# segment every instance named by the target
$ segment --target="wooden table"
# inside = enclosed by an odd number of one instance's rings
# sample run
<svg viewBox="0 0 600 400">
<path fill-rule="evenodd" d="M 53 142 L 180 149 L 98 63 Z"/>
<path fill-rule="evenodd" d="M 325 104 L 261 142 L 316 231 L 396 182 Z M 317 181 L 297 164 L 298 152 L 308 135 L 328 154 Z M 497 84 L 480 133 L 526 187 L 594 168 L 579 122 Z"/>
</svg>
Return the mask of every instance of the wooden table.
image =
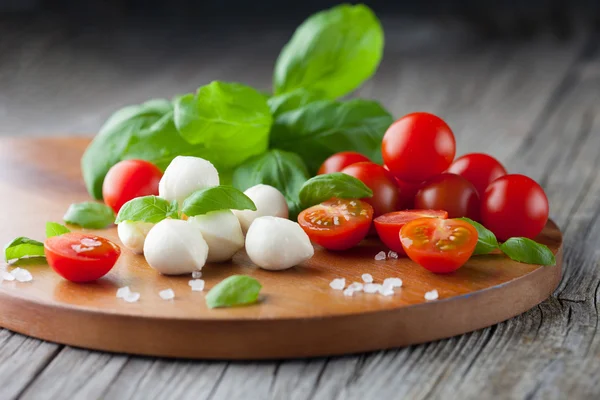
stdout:
<svg viewBox="0 0 600 400">
<path fill-rule="evenodd" d="M 397 117 L 417 109 L 437 113 L 450 123 L 457 137 L 460 153 L 483 151 L 496 155 L 511 171 L 530 175 L 544 186 L 551 201 L 551 215 L 565 233 L 564 278 L 552 298 L 521 316 L 489 328 L 446 340 L 389 351 L 341 357 L 273 362 L 203 362 L 135 357 L 94 352 L 43 342 L 0 329 L 0 398 L 48 399 L 77 398 L 295 399 L 488 398 L 597 398 L 600 391 L 600 336 L 597 332 L 600 271 L 600 54 L 597 35 L 582 30 L 569 39 L 562 42 L 542 32 L 529 40 L 482 41 L 466 38 L 460 29 L 386 20 L 386 54 L 376 78 L 365 85 L 358 94 L 381 100 Z M 190 91 L 213 79 L 237 80 L 267 89 L 274 60 L 290 30 L 260 27 L 251 32 L 242 29 L 229 35 L 203 34 L 179 40 L 180 32 L 131 33 L 112 30 L 74 34 L 48 21 L 34 29 L 17 23 L 0 36 L 0 135 L 88 134 L 95 131 L 110 113 L 124 104 Z"/>
</svg>

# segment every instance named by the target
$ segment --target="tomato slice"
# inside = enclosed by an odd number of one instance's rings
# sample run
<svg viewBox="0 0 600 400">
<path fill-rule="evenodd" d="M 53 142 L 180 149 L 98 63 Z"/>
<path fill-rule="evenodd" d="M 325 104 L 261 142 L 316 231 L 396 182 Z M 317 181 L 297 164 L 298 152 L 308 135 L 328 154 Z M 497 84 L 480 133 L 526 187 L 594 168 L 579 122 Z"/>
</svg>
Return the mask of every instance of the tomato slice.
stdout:
<svg viewBox="0 0 600 400">
<path fill-rule="evenodd" d="M 437 273 L 448 273 L 456 270 L 466 263 L 474 251 L 478 240 L 477 230 L 470 224 L 464 221 L 455 219 L 423 218 L 406 223 L 400 232 L 400 239 L 406 253 L 410 259 L 432 272 Z"/>
<path fill-rule="evenodd" d="M 378 235 L 381 241 L 390 249 L 396 252 L 400 255 L 406 255 L 400 240 L 400 230 L 408 222 L 421 218 L 439 218 L 446 219 L 448 216 L 448 212 L 441 210 L 426 210 L 419 209 L 415 210 L 410 210 L 393 212 L 382 215 L 374 219 L 374 224 Z"/>
<path fill-rule="evenodd" d="M 115 244 L 107 239 L 93 235 L 85 234 L 78 232 L 73 232 L 48 238 L 44 243 L 47 262 L 52 268 L 56 272 L 64 278 L 73 282 L 88 282 L 96 280 L 100 278 L 109 272 L 115 264 L 121 253 L 120 248 Z"/>
<path fill-rule="evenodd" d="M 301 212 L 298 219 L 300 225 L 312 241 L 330 250 L 345 250 L 355 246 L 366 237 L 372 222 L 373 214 L 373 208 L 366 202 L 359 200 L 332 199 L 309 208 Z"/>
</svg>

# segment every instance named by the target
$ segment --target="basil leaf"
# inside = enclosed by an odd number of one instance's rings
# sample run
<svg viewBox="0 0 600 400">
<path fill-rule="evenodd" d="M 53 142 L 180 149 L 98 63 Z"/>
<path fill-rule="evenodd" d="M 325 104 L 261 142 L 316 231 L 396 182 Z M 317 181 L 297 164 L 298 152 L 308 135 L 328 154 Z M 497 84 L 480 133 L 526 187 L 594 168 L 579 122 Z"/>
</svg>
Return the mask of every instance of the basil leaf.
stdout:
<svg viewBox="0 0 600 400">
<path fill-rule="evenodd" d="M 4 250 L 6 262 L 13 262 L 24 258 L 39 257 L 45 257 L 44 248 L 44 243 L 24 237 L 18 237 L 8 244 L 6 245 Z"/>
<path fill-rule="evenodd" d="M 225 186 L 223 185 L 199 190 L 193 193 L 183 202 L 182 211 L 186 216 L 193 216 L 205 214 L 213 211 L 233 209 L 238 210 L 249 210 L 256 211 L 256 207 L 253 201 L 241 191 L 231 186 Z"/>
<path fill-rule="evenodd" d="M 84 228 L 95 229 L 102 229 L 107 227 L 115 222 L 115 216 L 113 210 L 104 204 L 91 202 L 84 202 L 71 204 L 63 218 L 66 223 L 78 225 Z"/>
<path fill-rule="evenodd" d="M 304 209 L 332 198 L 333 197 L 345 199 L 360 199 L 374 196 L 372 190 L 361 181 L 355 177 L 339 172 L 327 174 L 318 175 L 305 182 L 300 191 L 299 195 L 300 203 Z"/>
<path fill-rule="evenodd" d="M 524 263 L 548 266 L 556 264 L 555 256 L 549 248 L 544 245 L 527 238 L 519 237 L 514 237 L 509 239 L 500 246 L 501 251 L 513 260 Z"/>
<path fill-rule="evenodd" d="M 257 302 L 259 293 L 262 286 L 257 280 L 251 277 L 242 275 L 234 275 L 225 279 L 213 287 L 206 295 L 206 303 L 209 308 L 226 307 L 230 307 L 249 304 Z"/>
<path fill-rule="evenodd" d="M 59 236 L 63 234 L 71 232 L 67 227 L 61 224 L 53 222 L 47 222 L 46 225 L 46 237 L 48 238 L 56 236 Z"/>
<path fill-rule="evenodd" d="M 176 201 L 173 203 L 169 203 L 168 201 L 157 196 L 150 195 L 136 198 L 133 199 L 124 204 L 119 211 L 115 221 L 117 224 L 126 221 L 157 223 L 170 216 L 173 214 L 173 206 L 177 207 Z"/>
<path fill-rule="evenodd" d="M 393 121 L 392 117 L 379 103 L 372 101 L 358 99 L 345 102 L 329 101 L 317 101 L 295 110 L 284 113 L 276 119 L 271 134 L 271 147 L 296 152 L 304 161 L 313 175 L 326 158 L 339 151 L 358 151 L 377 163 L 381 163 L 381 142 L 384 134 Z"/>
<path fill-rule="evenodd" d="M 298 88 L 322 91 L 330 98 L 336 98 L 347 94 L 355 89 L 374 74 L 382 58 L 384 42 L 384 35 L 380 22 L 372 11 L 365 5 L 351 5 L 343 4 L 315 14 L 310 17 L 297 28 L 293 36 L 280 53 L 275 66 L 274 83 L 275 94 L 285 93 Z"/>
<path fill-rule="evenodd" d="M 167 210 L 166 217 L 168 218 L 175 219 L 179 219 L 179 206 L 177 200 L 173 200 L 170 204 Z"/>
<path fill-rule="evenodd" d="M 272 115 L 276 117 L 283 113 L 297 109 L 315 101 L 324 99 L 323 93 L 310 91 L 303 88 L 299 88 L 290 92 L 268 98 L 268 104 L 270 108 Z"/>
<path fill-rule="evenodd" d="M 233 176 L 233 185 L 241 191 L 261 183 L 275 187 L 285 196 L 289 209 L 290 219 L 295 220 L 302 209 L 300 206 L 298 195 L 303 185 L 310 176 L 302 159 L 297 155 L 293 153 L 275 149 L 260 156 L 250 159 L 235 170 Z"/>
<path fill-rule="evenodd" d="M 261 93 L 251 87 L 236 83 L 228 83 L 215 81 L 207 85 L 200 87 L 196 94 L 190 94 L 177 98 L 174 107 L 174 119 L 176 127 L 183 138 L 191 144 L 203 144 L 216 159 L 207 157 L 215 165 L 226 168 L 235 167 L 248 158 L 262 153 L 267 150 L 269 133 L 272 123 L 272 117 L 265 98 Z"/>
<path fill-rule="evenodd" d="M 477 230 L 478 236 L 478 241 L 473 255 L 481 255 L 488 254 L 500 248 L 497 240 L 493 232 L 492 232 L 486 228 L 481 224 L 466 217 L 456 218 L 470 223 Z"/>
</svg>

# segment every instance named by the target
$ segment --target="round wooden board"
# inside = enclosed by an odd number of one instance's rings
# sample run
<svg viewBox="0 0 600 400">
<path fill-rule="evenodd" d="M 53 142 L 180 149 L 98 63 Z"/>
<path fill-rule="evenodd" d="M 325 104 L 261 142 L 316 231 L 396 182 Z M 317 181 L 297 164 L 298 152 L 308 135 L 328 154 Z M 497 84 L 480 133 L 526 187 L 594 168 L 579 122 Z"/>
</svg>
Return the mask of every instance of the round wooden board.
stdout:
<svg viewBox="0 0 600 400">
<path fill-rule="evenodd" d="M 205 266 L 203 273 L 207 290 L 231 274 L 246 274 L 256 277 L 263 285 L 260 304 L 245 307 L 209 310 L 205 304 L 205 292 L 192 292 L 188 284 L 190 276 L 164 277 L 148 267 L 143 258 L 125 250 L 116 267 L 104 278 L 93 284 L 74 284 L 62 279 L 45 265 L 33 262 L 26 267 L 33 275 L 33 282 L 24 283 L 3 281 L 0 285 L 0 325 L 11 330 L 50 341 L 91 349 L 157 356 L 214 359 L 266 359 L 334 355 L 384 349 L 441 339 L 489 326 L 524 312 L 550 296 L 561 278 L 562 236 L 556 225 L 551 221 L 537 240 L 549 246 L 556 255 L 557 266 L 545 267 L 516 263 L 500 255 L 476 256 L 457 272 L 447 275 L 434 275 L 406 259 L 375 261 L 374 257 L 384 246 L 372 239 L 352 251 L 333 253 L 318 249 L 310 261 L 286 271 L 270 272 L 255 268 L 244 254 L 238 254 L 232 263 Z M 18 235 L 43 240 L 45 221 L 60 221 L 69 203 L 89 200 L 79 173 L 79 159 L 88 139 L 0 140 L 0 200 L 1 218 L 0 243 L 6 243 Z M 401 277 L 405 285 L 391 297 L 361 293 L 348 297 L 328 286 L 333 278 L 344 277 L 348 283 L 361 280 L 362 273 L 371 273 L 377 283 L 388 277 Z M 125 285 L 142 294 L 138 303 L 127 303 L 115 296 L 117 289 Z M 176 296 L 174 300 L 162 301 L 157 292 L 172 287 Z M 439 290 L 439 301 L 425 302 L 424 293 L 433 289 Z M 119 243 L 115 228 L 97 232 Z"/>
</svg>

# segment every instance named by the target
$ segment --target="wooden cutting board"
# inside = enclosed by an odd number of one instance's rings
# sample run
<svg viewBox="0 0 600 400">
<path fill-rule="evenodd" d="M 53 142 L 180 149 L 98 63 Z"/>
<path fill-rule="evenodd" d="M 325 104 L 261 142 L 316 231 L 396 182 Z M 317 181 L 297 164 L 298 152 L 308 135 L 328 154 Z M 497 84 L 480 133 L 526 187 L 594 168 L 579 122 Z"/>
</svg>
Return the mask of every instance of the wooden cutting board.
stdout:
<svg viewBox="0 0 600 400">
<path fill-rule="evenodd" d="M 350 251 L 335 254 L 318 248 L 312 260 L 290 270 L 273 272 L 256 269 L 244 254 L 237 254 L 232 263 L 207 265 L 202 272 L 208 290 L 230 274 L 252 275 L 263 284 L 260 304 L 245 307 L 209 310 L 204 303 L 205 292 L 192 292 L 188 284 L 190 276 L 164 277 L 149 268 L 142 256 L 136 256 L 125 249 L 115 268 L 103 279 L 91 284 L 76 284 L 63 280 L 46 265 L 33 262 L 25 267 L 33 274 L 33 281 L 25 283 L 3 281 L 0 285 L 0 325 L 11 330 L 45 340 L 91 349 L 157 356 L 216 359 L 265 359 L 335 355 L 398 347 L 445 338 L 489 326 L 524 312 L 549 297 L 561 280 L 562 236 L 557 226 L 550 221 L 537 240 L 549 246 L 556 255 L 558 265 L 547 267 L 516 263 L 500 255 L 476 256 L 459 270 L 449 275 L 434 275 L 406 259 L 375 261 L 373 256 L 385 248 L 377 241 L 371 240 Z M 79 160 L 88 139 L 2 139 L 0 143 L 0 245 L 20 235 L 43 240 L 45 221 L 59 221 L 70 203 L 89 200 L 80 175 Z M 387 277 L 401 277 L 405 285 L 391 297 L 361 293 L 348 297 L 328 286 L 332 279 L 343 276 L 348 283 L 361 280 L 362 273 L 370 273 L 379 284 Z M 117 289 L 125 285 L 142 294 L 138 303 L 128 303 L 115 297 Z M 157 293 L 169 287 L 175 291 L 175 300 L 163 301 Z M 424 293 L 437 288 L 440 297 L 438 301 L 425 302 Z M 115 228 L 96 232 L 119 243 Z"/>
</svg>

